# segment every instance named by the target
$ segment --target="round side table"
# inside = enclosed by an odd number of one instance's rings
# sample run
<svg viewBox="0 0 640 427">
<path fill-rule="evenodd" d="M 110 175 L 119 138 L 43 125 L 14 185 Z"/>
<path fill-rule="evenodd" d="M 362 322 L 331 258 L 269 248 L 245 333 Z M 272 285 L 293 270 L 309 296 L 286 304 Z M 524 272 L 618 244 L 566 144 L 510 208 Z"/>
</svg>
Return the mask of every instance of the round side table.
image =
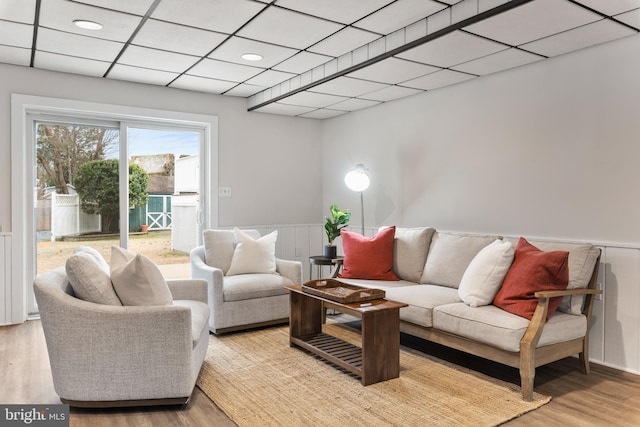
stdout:
<svg viewBox="0 0 640 427">
<path fill-rule="evenodd" d="M 330 266 L 334 269 L 331 273 L 331 278 L 337 277 L 343 265 L 344 257 L 340 256 L 335 258 L 330 258 L 323 256 L 320 255 L 316 256 L 309 256 L 309 272 L 310 270 L 309 278 L 311 281 L 312 277 L 313 266 L 316 265 L 317 267 L 317 278 L 320 279 L 322 275 L 322 266 Z"/>
</svg>

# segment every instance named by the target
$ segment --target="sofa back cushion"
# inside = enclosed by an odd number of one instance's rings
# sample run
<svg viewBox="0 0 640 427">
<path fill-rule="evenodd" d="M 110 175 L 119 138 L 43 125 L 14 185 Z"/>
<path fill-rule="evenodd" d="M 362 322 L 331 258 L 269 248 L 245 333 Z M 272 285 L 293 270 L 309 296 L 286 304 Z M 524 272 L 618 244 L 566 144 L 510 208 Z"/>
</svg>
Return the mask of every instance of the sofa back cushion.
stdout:
<svg viewBox="0 0 640 427">
<path fill-rule="evenodd" d="M 501 236 L 474 235 L 458 233 L 442 232 L 435 232 L 432 238 L 421 280 L 422 284 L 430 284 L 458 288 L 463 275 L 472 260 L 481 249 L 490 244 L 497 239 L 501 239 Z"/>
<path fill-rule="evenodd" d="M 396 228 L 394 242 L 393 265 L 393 271 L 399 279 L 419 283 L 424 269 L 432 237 L 436 230 L 428 227 L 421 227 L 419 228 Z M 387 227 L 381 227 L 380 230 Z"/>
<path fill-rule="evenodd" d="M 220 269 L 226 275 L 230 267 L 237 241 L 233 230 L 205 230 L 203 233 L 203 238 L 205 250 L 205 263 L 210 266 Z M 254 239 L 260 238 L 260 233 L 256 230 L 241 230 Z"/>
</svg>

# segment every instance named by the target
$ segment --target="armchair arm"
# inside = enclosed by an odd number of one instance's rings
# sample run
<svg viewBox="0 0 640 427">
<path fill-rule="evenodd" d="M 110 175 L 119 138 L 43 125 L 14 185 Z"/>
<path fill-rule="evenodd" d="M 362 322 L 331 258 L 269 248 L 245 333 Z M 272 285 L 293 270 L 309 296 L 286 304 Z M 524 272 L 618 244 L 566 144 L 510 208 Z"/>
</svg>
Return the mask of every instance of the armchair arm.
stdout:
<svg viewBox="0 0 640 427">
<path fill-rule="evenodd" d="M 173 299 L 178 300 L 193 300 L 208 303 L 208 293 L 206 280 L 200 279 L 172 279 L 166 281 L 170 289 Z"/>
<path fill-rule="evenodd" d="M 280 275 L 289 279 L 295 284 L 302 284 L 302 263 L 298 261 L 289 260 L 285 260 L 276 258 L 276 270 Z"/>
<path fill-rule="evenodd" d="M 193 279 L 202 279 L 206 281 L 208 286 L 208 291 L 209 305 L 211 308 L 217 305 L 221 305 L 223 302 L 223 280 L 224 276 L 222 270 L 210 266 L 205 263 L 205 253 L 204 246 L 200 246 L 193 249 L 190 254 L 190 258 L 192 275 Z"/>
</svg>

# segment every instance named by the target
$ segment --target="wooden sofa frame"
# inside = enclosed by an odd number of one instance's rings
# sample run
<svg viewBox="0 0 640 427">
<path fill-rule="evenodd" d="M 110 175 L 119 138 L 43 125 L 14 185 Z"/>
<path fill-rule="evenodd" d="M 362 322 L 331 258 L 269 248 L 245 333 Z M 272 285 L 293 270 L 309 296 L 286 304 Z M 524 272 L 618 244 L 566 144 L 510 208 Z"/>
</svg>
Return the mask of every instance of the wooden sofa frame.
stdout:
<svg viewBox="0 0 640 427">
<path fill-rule="evenodd" d="M 521 391 L 524 400 L 529 401 L 533 399 L 535 368 L 570 356 L 578 353 L 581 373 L 588 374 L 590 369 L 588 356 L 590 323 L 594 297 L 603 291 L 596 289 L 600 259 L 599 253 L 587 288 L 536 292 L 535 297 L 539 298 L 535 312 L 521 341 L 519 352 L 511 352 L 464 337 L 432 328 L 426 328 L 401 320 L 400 331 L 452 348 L 519 369 L 521 381 Z M 550 298 L 570 295 L 586 295 L 582 313 L 587 318 L 587 329 L 584 337 L 565 342 L 537 347 L 538 342 L 543 331 Z"/>
</svg>

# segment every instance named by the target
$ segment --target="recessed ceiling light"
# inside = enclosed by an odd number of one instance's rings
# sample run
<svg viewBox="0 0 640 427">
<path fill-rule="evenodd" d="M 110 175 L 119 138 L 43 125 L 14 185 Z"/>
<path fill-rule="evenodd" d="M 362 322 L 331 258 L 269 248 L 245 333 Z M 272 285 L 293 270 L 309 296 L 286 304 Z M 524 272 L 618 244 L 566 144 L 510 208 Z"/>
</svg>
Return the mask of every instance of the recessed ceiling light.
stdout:
<svg viewBox="0 0 640 427">
<path fill-rule="evenodd" d="M 241 56 L 242 58 L 243 59 L 249 61 L 259 61 L 263 59 L 263 56 L 253 53 L 246 53 Z"/>
<path fill-rule="evenodd" d="M 93 21 L 83 20 L 74 20 L 73 23 L 77 26 L 84 29 L 93 30 L 99 30 L 103 28 L 102 24 Z"/>
</svg>

